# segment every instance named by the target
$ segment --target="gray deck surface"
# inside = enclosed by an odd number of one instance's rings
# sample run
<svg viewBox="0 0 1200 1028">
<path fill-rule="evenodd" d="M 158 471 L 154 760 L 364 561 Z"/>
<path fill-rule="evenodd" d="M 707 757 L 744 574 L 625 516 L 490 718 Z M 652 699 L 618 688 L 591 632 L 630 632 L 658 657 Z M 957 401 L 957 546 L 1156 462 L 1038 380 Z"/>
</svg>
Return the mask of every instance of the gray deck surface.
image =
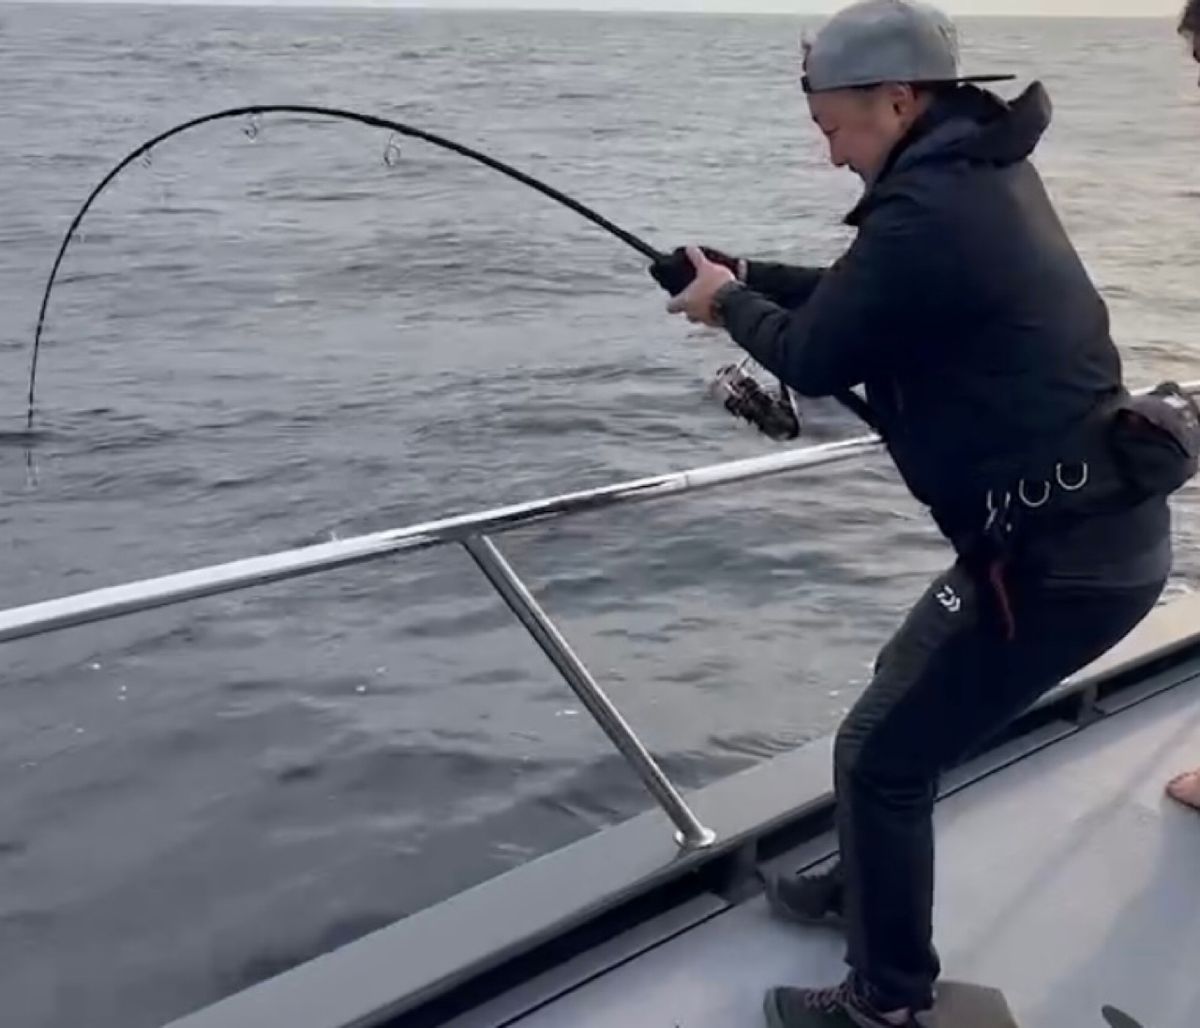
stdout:
<svg viewBox="0 0 1200 1028">
<path fill-rule="evenodd" d="M 1100 1005 L 1112 1004 L 1135 1016 L 1145 1028 L 1200 1028 L 1200 816 L 1168 801 L 1161 790 L 1168 777 L 1200 763 L 1200 689 L 1193 683 L 1176 688 L 1060 742 L 946 799 L 938 808 L 937 940 L 947 978 L 985 983 L 1003 989 L 1022 1028 L 1103 1028 Z M 769 919 L 761 897 L 724 913 L 574 991 L 520 1021 L 523 1028 L 760 1028 L 762 991 L 773 984 L 833 984 L 844 976 L 841 941 L 828 931 L 783 925 Z"/>
</svg>

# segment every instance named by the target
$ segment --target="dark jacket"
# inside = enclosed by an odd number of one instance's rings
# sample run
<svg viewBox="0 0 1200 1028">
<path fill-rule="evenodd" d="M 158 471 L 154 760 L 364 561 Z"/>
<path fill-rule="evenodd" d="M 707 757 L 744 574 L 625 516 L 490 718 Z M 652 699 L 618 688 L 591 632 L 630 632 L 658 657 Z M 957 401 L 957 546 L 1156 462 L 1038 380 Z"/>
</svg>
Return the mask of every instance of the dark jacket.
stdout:
<svg viewBox="0 0 1200 1028">
<path fill-rule="evenodd" d="M 979 510 L 985 485 L 1015 480 L 1033 454 L 1043 454 L 1107 398 L 1121 390 L 1121 362 L 1110 335 L 1107 309 L 1055 214 L 1037 172 L 1027 160 L 1050 122 L 1050 101 L 1037 83 L 1009 105 L 983 90 L 968 86 L 939 99 L 892 155 L 890 163 L 846 220 L 859 231 L 851 248 L 829 270 L 799 269 L 752 263 L 746 287 L 723 293 L 719 313 L 732 338 L 764 366 L 802 395 L 832 395 L 863 383 L 885 441 L 910 491 L 940 518 L 965 509 Z"/>
</svg>

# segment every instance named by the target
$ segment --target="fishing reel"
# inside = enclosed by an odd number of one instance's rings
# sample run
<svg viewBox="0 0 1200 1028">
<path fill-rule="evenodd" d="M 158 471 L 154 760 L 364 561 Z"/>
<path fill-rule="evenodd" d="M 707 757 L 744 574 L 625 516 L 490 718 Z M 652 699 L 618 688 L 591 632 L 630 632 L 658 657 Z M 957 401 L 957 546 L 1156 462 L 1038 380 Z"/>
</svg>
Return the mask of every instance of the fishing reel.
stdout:
<svg viewBox="0 0 1200 1028">
<path fill-rule="evenodd" d="M 768 437 L 777 441 L 788 441 L 796 438 L 801 434 L 802 420 L 791 390 L 780 381 L 778 395 L 772 395 L 745 369 L 751 358 L 747 357 L 739 363 L 724 365 L 717 372 L 710 384 L 709 391 L 730 413 L 747 421 Z"/>
</svg>

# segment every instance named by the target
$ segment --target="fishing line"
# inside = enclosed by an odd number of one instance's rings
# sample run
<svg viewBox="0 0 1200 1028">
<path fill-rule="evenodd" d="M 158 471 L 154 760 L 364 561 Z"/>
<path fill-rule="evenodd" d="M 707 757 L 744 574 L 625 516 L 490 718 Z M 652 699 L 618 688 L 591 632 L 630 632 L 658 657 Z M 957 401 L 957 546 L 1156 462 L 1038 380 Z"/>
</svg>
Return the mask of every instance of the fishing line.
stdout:
<svg viewBox="0 0 1200 1028">
<path fill-rule="evenodd" d="M 316 105 L 272 104 L 229 108 L 185 121 L 145 141 L 114 166 L 91 192 L 74 217 L 62 241 L 44 289 L 32 346 L 26 425 L 26 433 L 32 432 L 35 409 L 35 392 L 40 349 L 50 298 L 65 255 L 89 209 L 114 179 L 131 164 L 140 160 L 149 167 L 152 150 L 167 140 L 201 126 L 218 121 L 239 118 L 248 120 L 243 132 L 252 142 L 260 135 L 263 115 L 281 113 L 343 120 L 390 131 L 383 158 L 386 165 L 394 168 L 401 156 L 396 136 L 413 138 L 473 160 L 535 190 L 588 220 L 656 264 L 667 264 L 669 274 L 676 284 L 670 290 L 676 293 L 690 281 L 694 271 L 680 251 L 666 255 L 640 237 L 610 221 L 590 207 L 505 162 L 447 138 L 392 119 L 346 109 Z M 782 384 L 778 400 L 743 384 L 742 390 L 725 390 L 726 408 L 750 421 L 773 438 L 795 438 L 801 431 L 792 396 Z M 753 402 L 738 399 L 744 392 Z"/>
</svg>

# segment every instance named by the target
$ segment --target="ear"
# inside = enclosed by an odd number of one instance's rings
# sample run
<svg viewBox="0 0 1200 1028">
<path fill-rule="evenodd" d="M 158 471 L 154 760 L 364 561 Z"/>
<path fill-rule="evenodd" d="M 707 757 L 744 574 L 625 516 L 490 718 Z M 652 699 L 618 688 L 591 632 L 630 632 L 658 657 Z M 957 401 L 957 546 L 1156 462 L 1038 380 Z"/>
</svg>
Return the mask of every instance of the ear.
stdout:
<svg viewBox="0 0 1200 1028">
<path fill-rule="evenodd" d="M 916 105 L 916 95 L 912 86 L 905 83 L 887 83 L 884 87 L 884 98 L 886 103 L 896 115 L 905 118 L 909 117 Z"/>
</svg>

